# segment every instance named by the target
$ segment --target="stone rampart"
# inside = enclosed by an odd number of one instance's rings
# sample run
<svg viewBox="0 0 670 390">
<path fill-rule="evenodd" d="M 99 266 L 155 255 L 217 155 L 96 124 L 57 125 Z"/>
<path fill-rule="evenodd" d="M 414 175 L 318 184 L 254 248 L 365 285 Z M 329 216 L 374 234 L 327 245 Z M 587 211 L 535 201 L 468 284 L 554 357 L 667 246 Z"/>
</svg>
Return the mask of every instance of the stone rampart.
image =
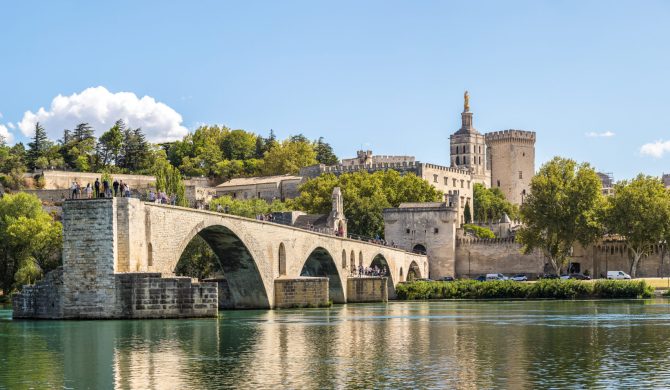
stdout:
<svg viewBox="0 0 670 390">
<path fill-rule="evenodd" d="M 389 297 L 388 281 L 386 277 L 354 277 L 348 278 L 347 285 L 348 292 L 347 295 L 349 303 L 380 302 L 387 302 Z"/>
<path fill-rule="evenodd" d="M 326 277 L 301 277 L 297 278 L 279 278 L 274 280 L 275 300 L 275 308 L 281 308 L 306 307 L 322 307 L 328 305 L 329 297 L 329 279 Z"/>
<path fill-rule="evenodd" d="M 543 255 L 537 252 L 527 255 L 521 254 L 521 245 L 515 242 L 513 238 L 505 239 L 458 239 L 456 243 L 456 277 L 472 278 L 489 273 L 502 273 L 507 275 L 522 274 L 532 277 L 537 277 L 545 272 L 545 260 Z"/>
</svg>

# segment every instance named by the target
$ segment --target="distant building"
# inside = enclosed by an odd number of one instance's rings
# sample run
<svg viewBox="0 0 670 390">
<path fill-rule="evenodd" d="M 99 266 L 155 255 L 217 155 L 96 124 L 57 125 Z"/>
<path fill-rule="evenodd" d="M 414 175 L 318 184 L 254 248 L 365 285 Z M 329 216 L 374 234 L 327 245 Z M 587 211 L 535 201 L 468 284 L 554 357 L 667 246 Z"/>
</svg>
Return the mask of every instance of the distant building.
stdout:
<svg viewBox="0 0 670 390">
<path fill-rule="evenodd" d="M 235 199 L 249 199 L 258 198 L 270 202 L 274 200 L 279 200 L 283 201 L 297 197 L 299 194 L 298 187 L 303 178 L 301 176 L 285 175 L 280 175 L 276 176 L 256 177 L 232 179 L 216 186 L 216 196 L 229 196 Z"/>
<path fill-rule="evenodd" d="M 601 180 L 602 190 L 603 195 L 607 196 L 612 195 L 614 191 L 613 186 L 614 188 L 614 183 L 613 174 L 611 173 L 607 173 L 597 172 L 597 174 Z"/>
<path fill-rule="evenodd" d="M 535 147 L 536 133 L 531 131 L 517 130 L 506 130 L 482 134 L 474 128 L 473 114 L 470 110 L 468 92 L 464 96 L 464 109 L 461 115 L 461 128 L 450 136 L 450 166 L 419 162 L 412 156 L 375 156 L 371 150 L 358 151 L 355 158 L 343 159 L 339 164 L 328 166 L 321 164 L 306 167 L 300 170 L 300 175 L 309 178 L 316 177 L 325 173 L 341 174 L 363 170 L 370 172 L 393 169 L 403 174 L 412 173 L 423 179 L 445 194 L 445 201 L 450 201 L 457 211 L 458 221 L 464 223 L 464 208 L 468 205 L 473 208 L 473 185 L 478 182 L 488 188 L 498 186 L 509 202 L 521 205 L 530 189 L 530 182 L 535 172 Z"/>
</svg>

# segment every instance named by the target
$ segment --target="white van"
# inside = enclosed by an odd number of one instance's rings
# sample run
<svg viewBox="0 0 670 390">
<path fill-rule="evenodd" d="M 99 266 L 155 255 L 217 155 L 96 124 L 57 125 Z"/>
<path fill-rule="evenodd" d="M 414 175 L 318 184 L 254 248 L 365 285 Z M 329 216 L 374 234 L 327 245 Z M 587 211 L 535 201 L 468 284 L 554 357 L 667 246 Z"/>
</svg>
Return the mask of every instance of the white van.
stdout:
<svg viewBox="0 0 670 390">
<path fill-rule="evenodd" d="M 613 279 L 618 280 L 631 279 L 631 276 L 626 273 L 622 271 L 607 271 L 607 279 Z"/>
<path fill-rule="evenodd" d="M 500 273 L 497 273 L 493 274 L 486 274 L 486 279 L 487 281 L 494 280 L 508 280 L 509 278 Z"/>
</svg>

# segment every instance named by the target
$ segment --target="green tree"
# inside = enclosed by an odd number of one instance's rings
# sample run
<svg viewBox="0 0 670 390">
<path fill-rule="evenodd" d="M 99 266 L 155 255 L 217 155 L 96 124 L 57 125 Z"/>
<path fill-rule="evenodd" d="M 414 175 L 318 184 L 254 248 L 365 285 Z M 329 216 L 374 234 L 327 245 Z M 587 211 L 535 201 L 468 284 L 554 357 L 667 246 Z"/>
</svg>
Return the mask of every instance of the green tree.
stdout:
<svg viewBox="0 0 670 390">
<path fill-rule="evenodd" d="M 175 269 L 175 274 L 181 276 L 188 276 L 203 279 L 214 276 L 218 273 L 222 273 L 220 261 L 207 242 L 197 234 L 188 244 L 182 253 Z"/>
<path fill-rule="evenodd" d="M 322 136 L 315 143 L 314 147 L 316 154 L 316 158 L 317 162 L 322 164 L 329 165 L 336 165 L 339 161 L 337 157 L 334 153 L 332 148 L 330 144 L 326 143 Z"/>
<path fill-rule="evenodd" d="M 479 183 L 475 183 L 473 187 L 473 208 L 474 220 L 480 222 L 498 221 L 506 214 L 513 219 L 517 219 L 519 211 L 517 206 L 510 203 L 505 197 L 501 190 L 496 187 L 488 189 Z"/>
<path fill-rule="evenodd" d="M 630 271 L 631 277 L 635 277 L 639 263 L 643 256 L 651 254 L 655 246 L 663 242 L 670 234 L 670 195 L 660 179 L 640 174 L 633 181 L 621 181 L 615 185 L 613 194 L 607 200 L 606 223 L 609 232 L 623 236 L 626 240 L 631 260 Z"/>
<path fill-rule="evenodd" d="M 35 133 L 33 137 L 33 141 L 28 144 L 29 147 L 27 155 L 28 166 L 31 170 L 37 168 L 37 161 L 40 157 L 44 157 L 44 155 L 51 146 L 53 144 L 49 140 L 45 130 L 38 121 L 35 126 Z"/>
<path fill-rule="evenodd" d="M 603 199 L 600 180 L 594 169 L 587 164 L 578 164 L 573 160 L 556 157 L 544 165 L 531 181 L 531 190 L 521 208 L 522 227 L 517 235 L 517 239 L 523 246 L 523 252 L 529 253 L 536 249 L 541 250 L 558 275 L 572 252 L 573 245 L 578 242 L 585 246 L 594 242 L 603 232 L 602 219 Z"/>
<path fill-rule="evenodd" d="M 316 153 L 310 142 L 300 138 L 300 136 L 294 136 L 274 147 L 266 153 L 263 166 L 263 174 L 268 175 L 295 174 L 299 172 L 300 168 L 316 164 Z"/>
<path fill-rule="evenodd" d="M 472 221 L 472 216 L 470 208 L 469 202 L 466 202 L 464 213 L 464 219 L 466 224 L 470 224 Z"/>
<path fill-rule="evenodd" d="M 61 258 L 60 253 L 62 242 L 62 226 L 43 210 L 41 203 L 35 195 L 23 193 L 5 194 L 0 200 L 0 289 L 3 293 L 7 293 L 25 283 L 32 283 L 44 273 L 60 265 Z"/>
<path fill-rule="evenodd" d="M 224 137 L 221 146 L 224 157 L 229 160 L 243 160 L 253 158 L 255 157 L 257 136 L 255 134 L 247 132 L 243 130 L 234 130 L 227 133 Z"/>
<path fill-rule="evenodd" d="M 185 207 L 189 205 L 185 195 L 185 188 L 181 174 L 179 170 L 171 165 L 165 159 L 161 163 L 154 165 L 154 175 L 156 179 L 156 187 L 157 191 L 163 191 L 169 196 L 176 196 L 176 205 Z"/>
<path fill-rule="evenodd" d="M 124 139 L 124 133 L 126 129 L 125 123 L 120 118 L 113 126 L 100 137 L 97 147 L 97 151 L 99 162 L 102 167 L 106 167 L 109 165 L 115 165 L 119 159 Z"/>
<path fill-rule="evenodd" d="M 383 218 L 383 208 L 396 207 L 405 202 L 423 202 L 440 201 L 444 195 L 427 182 L 412 174 L 402 175 L 393 170 L 375 172 L 371 174 L 366 171 L 359 171 L 351 173 L 345 173 L 338 177 L 332 174 L 326 174 L 307 181 L 300 188 L 300 196 L 292 201 L 290 205 L 295 208 L 314 214 L 324 214 L 329 212 L 332 206 L 331 194 L 335 187 L 340 187 L 343 195 L 345 216 L 348 220 L 348 229 L 350 233 L 370 237 L 382 236 L 384 231 Z"/>
</svg>

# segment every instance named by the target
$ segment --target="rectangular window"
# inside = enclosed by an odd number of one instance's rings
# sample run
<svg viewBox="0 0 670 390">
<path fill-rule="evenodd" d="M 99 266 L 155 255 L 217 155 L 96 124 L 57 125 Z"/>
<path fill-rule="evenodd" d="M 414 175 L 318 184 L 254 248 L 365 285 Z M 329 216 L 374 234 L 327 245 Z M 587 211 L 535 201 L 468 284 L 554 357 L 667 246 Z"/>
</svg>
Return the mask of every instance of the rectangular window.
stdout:
<svg viewBox="0 0 670 390">
<path fill-rule="evenodd" d="M 519 179 L 523 179 L 522 171 L 519 171 Z"/>
</svg>

